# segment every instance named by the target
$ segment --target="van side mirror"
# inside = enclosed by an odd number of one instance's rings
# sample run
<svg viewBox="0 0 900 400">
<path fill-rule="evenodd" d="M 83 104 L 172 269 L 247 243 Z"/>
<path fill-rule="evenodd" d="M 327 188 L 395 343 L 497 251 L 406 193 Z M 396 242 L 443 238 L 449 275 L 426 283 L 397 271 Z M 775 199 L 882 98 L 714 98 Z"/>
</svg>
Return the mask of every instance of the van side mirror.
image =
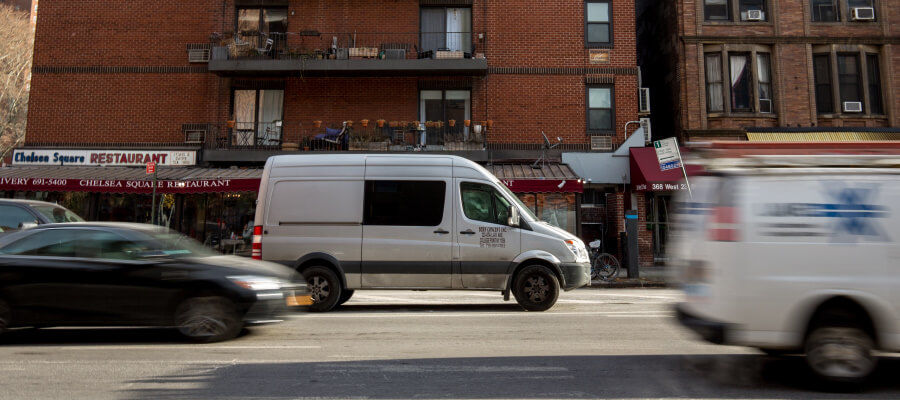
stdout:
<svg viewBox="0 0 900 400">
<path fill-rule="evenodd" d="M 518 227 L 520 224 L 520 218 L 519 214 L 518 209 L 514 204 L 510 208 L 510 214 L 508 218 L 508 225 L 514 227 Z"/>
</svg>

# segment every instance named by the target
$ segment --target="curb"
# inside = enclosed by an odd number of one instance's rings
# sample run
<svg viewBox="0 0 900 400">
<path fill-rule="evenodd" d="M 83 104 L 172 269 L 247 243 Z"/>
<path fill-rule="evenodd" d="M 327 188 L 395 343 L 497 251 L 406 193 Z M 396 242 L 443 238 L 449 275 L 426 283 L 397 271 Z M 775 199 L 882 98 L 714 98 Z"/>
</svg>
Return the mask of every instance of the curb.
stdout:
<svg viewBox="0 0 900 400">
<path fill-rule="evenodd" d="M 657 281 L 636 280 L 627 279 L 623 280 L 619 280 L 612 282 L 591 281 L 591 285 L 583 288 L 590 289 L 619 288 L 666 288 L 670 286 L 665 282 Z"/>
</svg>

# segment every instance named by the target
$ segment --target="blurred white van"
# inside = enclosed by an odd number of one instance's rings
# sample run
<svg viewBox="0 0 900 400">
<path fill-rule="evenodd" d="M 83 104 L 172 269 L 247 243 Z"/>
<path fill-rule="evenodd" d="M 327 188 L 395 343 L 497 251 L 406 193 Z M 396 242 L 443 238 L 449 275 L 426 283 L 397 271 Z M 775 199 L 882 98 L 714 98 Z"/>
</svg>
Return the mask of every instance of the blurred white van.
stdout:
<svg viewBox="0 0 900 400">
<path fill-rule="evenodd" d="M 586 248 L 581 240 L 566 231 L 542 222 L 499 180 L 478 164 L 458 156 L 442 155 L 409 155 L 324 154 L 320 155 L 289 155 L 270 157 L 265 165 L 257 203 L 252 254 L 254 258 L 279 262 L 301 271 L 307 280 L 314 299 L 313 311 L 325 311 L 345 302 L 359 289 L 463 289 L 500 291 L 508 301 L 510 292 L 526 310 L 547 310 L 556 302 L 560 289 L 569 290 L 589 284 L 590 265 Z"/>
<path fill-rule="evenodd" d="M 676 307 L 680 322 L 714 343 L 757 347 L 768 353 L 804 353 L 813 373 L 834 384 L 858 384 L 873 371 L 876 361 L 873 350 L 900 351 L 900 246 L 900 158 L 849 156 L 758 156 L 715 160 L 706 166 L 710 175 L 692 179 L 693 199 L 686 194 L 677 201 L 669 257 L 687 299 Z"/>
</svg>

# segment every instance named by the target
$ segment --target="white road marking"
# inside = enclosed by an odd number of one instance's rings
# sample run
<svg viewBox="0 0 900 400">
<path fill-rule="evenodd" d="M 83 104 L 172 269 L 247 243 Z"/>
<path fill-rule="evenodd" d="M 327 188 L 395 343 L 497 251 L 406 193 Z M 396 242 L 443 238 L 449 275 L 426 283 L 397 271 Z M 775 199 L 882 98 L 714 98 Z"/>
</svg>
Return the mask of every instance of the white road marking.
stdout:
<svg viewBox="0 0 900 400">
<path fill-rule="evenodd" d="M 155 345 L 149 344 L 147 345 L 111 345 L 107 346 L 101 345 L 77 346 L 52 346 L 53 351 L 66 350 L 161 350 L 168 349 L 183 350 L 187 349 L 192 350 L 215 350 L 244 349 L 273 349 L 277 350 L 294 349 L 320 349 L 322 346 L 308 345 L 242 345 L 220 346 L 200 346 L 188 344 L 182 345 Z M 16 349 L 15 345 L 6 345 L 2 349 Z M 28 348 L 34 348 L 34 346 L 29 345 Z"/>
<path fill-rule="evenodd" d="M 514 312 L 468 312 L 464 313 L 432 312 L 426 313 L 418 312 L 412 313 L 390 312 L 352 313 L 310 314 L 296 317 L 299 319 L 312 318 L 396 318 L 441 317 L 509 317 L 523 316 L 534 317 L 585 315 L 615 315 L 622 312 L 590 311 L 577 311 L 575 312 L 552 312 L 536 313 Z M 650 311 L 657 314 L 669 316 L 675 314 L 665 311 Z M 629 313 L 640 313 L 648 311 L 635 311 Z"/>
</svg>

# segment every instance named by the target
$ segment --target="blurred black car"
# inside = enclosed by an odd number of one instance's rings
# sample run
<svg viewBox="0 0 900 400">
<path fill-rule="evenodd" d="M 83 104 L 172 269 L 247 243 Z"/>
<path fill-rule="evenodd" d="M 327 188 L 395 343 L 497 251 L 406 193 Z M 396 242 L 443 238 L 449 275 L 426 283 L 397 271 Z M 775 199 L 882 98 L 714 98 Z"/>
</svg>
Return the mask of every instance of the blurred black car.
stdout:
<svg viewBox="0 0 900 400">
<path fill-rule="evenodd" d="M 190 339 L 207 343 L 235 337 L 245 324 L 277 322 L 289 306 L 303 306 L 311 304 L 308 291 L 299 274 L 281 265 L 214 253 L 192 239 L 173 231 L 153 225 L 116 223 L 67 223 L 44 225 L 0 236 L 0 331 L 12 327 L 121 325 L 128 326 L 173 326 Z"/>
<path fill-rule="evenodd" d="M 0 233 L 7 232 L 42 224 L 73 222 L 85 222 L 82 218 L 73 212 L 59 205 L 52 203 L 34 200 L 10 199 L 0 199 Z"/>
</svg>

